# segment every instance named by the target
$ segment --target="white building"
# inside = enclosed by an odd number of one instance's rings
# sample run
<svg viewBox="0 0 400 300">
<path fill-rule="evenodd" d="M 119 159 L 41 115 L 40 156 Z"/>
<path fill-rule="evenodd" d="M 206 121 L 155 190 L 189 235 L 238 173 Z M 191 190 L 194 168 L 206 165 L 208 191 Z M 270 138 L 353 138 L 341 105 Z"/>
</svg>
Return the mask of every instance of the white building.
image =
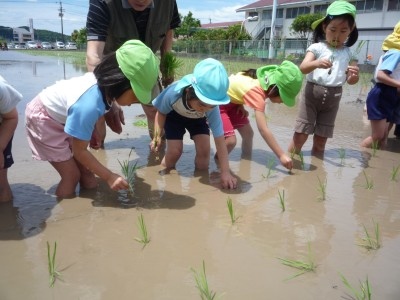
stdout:
<svg viewBox="0 0 400 300">
<path fill-rule="evenodd" d="M 334 1 L 320 1 L 276 0 L 276 12 L 274 25 L 272 24 L 273 16 L 273 0 L 261 0 L 240 8 L 235 12 L 245 12 L 244 26 L 254 40 L 264 47 L 266 41 L 268 46 L 272 31 L 272 36 L 274 41 L 280 41 L 285 43 L 284 47 L 286 53 L 295 53 L 302 50 L 298 42 L 298 37 L 291 32 L 290 27 L 294 19 L 299 15 L 319 12 L 325 15 L 327 7 Z M 356 22 L 359 33 L 359 41 L 366 40 L 365 46 L 360 53 L 360 61 L 364 60 L 367 54 L 372 54 L 372 63 L 376 63 L 379 57 L 382 53 L 381 46 L 382 42 L 386 36 L 392 32 L 394 27 L 400 20 L 400 0 L 357 0 L 359 1 L 348 1 L 356 6 L 357 11 L 356 18 Z"/>
</svg>

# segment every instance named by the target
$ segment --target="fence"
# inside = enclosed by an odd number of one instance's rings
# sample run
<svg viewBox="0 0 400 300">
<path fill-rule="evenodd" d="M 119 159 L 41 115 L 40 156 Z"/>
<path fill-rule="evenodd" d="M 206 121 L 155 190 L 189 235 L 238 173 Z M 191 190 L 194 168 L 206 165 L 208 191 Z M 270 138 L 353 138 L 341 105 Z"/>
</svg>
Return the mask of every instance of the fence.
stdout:
<svg viewBox="0 0 400 300">
<path fill-rule="evenodd" d="M 191 55 L 232 57 L 238 59 L 246 57 L 248 58 L 269 59 L 270 40 L 244 40 L 240 41 L 234 40 L 178 40 L 173 43 L 173 50 L 178 53 L 185 53 Z M 273 52 L 271 57 L 278 60 L 287 59 L 295 60 L 303 58 L 310 41 L 304 40 L 288 39 L 274 40 L 271 48 Z M 376 64 L 379 58 L 382 54 L 381 46 L 383 41 L 381 38 L 374 40 L 360 40 L 350 49 L 354 52 L 358 52 L 356 50 L 361 50 L 356 54 L 360 64 Z M 356 47 L 363 42 L 363 46 L 359 49 Z"/>
</svg>

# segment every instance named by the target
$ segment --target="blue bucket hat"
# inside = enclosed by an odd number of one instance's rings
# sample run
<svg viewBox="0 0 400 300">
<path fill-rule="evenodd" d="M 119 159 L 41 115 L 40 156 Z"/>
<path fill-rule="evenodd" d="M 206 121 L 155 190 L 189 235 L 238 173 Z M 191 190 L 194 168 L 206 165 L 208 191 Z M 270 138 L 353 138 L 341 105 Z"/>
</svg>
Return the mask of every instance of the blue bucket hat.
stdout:
<svg viewBox="0 0 400 300">
<path fill-rule="evenodd" d="M 227 93 L 229 86 L 229 81 L 227 73 L 223 65 L 218 61 L 209 57 L 199 62 L 195 67 L 193 73 L 185 76 L 176 84 L 175 91 L 181 92 L 184 87 L 193 86 L 196 96 L 203 102 L 210 105 L 221 105 L 230 103 L 230 99 Z"/>
</svg>

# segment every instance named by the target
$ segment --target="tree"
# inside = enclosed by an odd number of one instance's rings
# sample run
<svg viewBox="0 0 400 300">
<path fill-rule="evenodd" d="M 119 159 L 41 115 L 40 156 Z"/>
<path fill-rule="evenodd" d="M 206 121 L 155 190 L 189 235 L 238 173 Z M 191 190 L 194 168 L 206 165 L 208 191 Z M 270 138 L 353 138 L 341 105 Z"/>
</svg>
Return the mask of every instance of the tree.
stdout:
<svg viewBox="0 0 400 300">
<path fill-rule="evenodd" d="M 80 49 L 80 46 L 85 44 L 86 42 L 86 38 L 87 32 L 86 28 L 82 28 L 78 31 L 79 30 L 74 30 L 72 34 L 71 35 L 71 40 L 75 42 L 78 46 Z"/>
<path fill-rule="evenodd" d="M 201 27 L 201 25 L 200 20 L 194 18 L 192 13 L 193 12 L 189 11 L 187 16 L 182 17 L 182 15 L 180 15 L 181 21 L 182 19 L 181 26 L 175 29 L 175 37 L 182 36 L 187 38 L 193 35 L 197 28 Z"/>
<path fill-rule="evenodd" d="M 315 13 L 317 14 L 306 14 L 297 16 L 294 20 L 290 28 L 295 36 L 296 34 L 299 39 L 305 39 L 309 40 L 310 36 L 311 35 L 313 31 L 311 28 L 311 24 L 315 21 L 319 19 L 323 18 L 323 15 L 319 13 Z"/>
</svg>

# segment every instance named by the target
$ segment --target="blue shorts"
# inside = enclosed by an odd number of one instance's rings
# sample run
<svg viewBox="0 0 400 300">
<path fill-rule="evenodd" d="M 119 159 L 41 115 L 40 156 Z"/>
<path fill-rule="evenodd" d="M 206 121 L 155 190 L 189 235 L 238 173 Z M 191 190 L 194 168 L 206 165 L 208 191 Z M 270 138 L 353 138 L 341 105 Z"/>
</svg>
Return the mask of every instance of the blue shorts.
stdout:
<svg viewBox="0 0 400 300">
<path fill-rule="evenodd" d="M 366 102 L 367 106 L 367 114 L 369 120 L 381 120 L 385 119 L 389 122 L 398 123 L 400 120 L 398 120 L 397 112 L 399 105 L 399 99 L 397 95 L 397 88 L 389 86 L 381 83 L 377 83 L 371 90 L 368 94 Z"/>
<path fill-rule="evenodd" d="M 3 152 L 4 158 L 4 169 L 11 167 L 11 166 L 14 162 L 11 151 L 12 149 L 12 143 L 13 137 L 11 137 L 11 138 Z"/>
<path fill-rule="evenodd" d="M 182 140 L 187 129 L 190 134 L 190 138 L 193 139 L 193 135 L 194 136 L 198 134 L 203 134 L 210 135 L 209 129 L 206 118 L 197 118 L 199 119 L 183 117 L 174 111 L 172 111 L 167 114 L 164 128 L 165 132 L 165 136 L 167 140 Z"/>
</svg>

